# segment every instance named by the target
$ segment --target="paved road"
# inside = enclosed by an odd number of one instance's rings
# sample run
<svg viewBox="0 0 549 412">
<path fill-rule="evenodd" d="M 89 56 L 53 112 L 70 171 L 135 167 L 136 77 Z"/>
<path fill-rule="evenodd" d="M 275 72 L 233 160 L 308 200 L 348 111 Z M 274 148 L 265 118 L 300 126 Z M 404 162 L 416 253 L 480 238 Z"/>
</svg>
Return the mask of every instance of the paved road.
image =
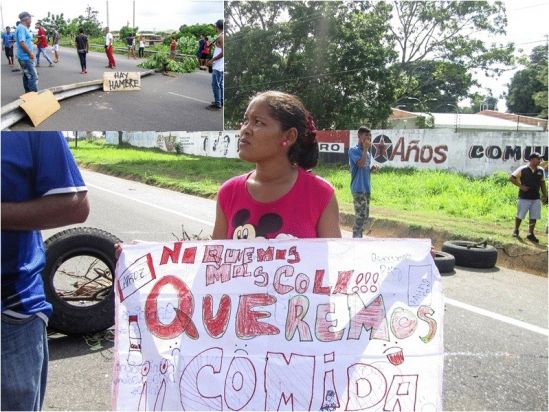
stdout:
<svg viewBox="0 0 549 412">
<path fill-rule="evenodd" d="M 210 112 L 204 108 L 212 102 L 211 75 L 203 71 L 198 71 L 193 73 L 166 76 L 158 73 L 142 78 L 142 91 L 124 92 L 110 92 L 96 91 L 61 101 L 61 109 L 34 129 L 29 119 L 22 120 L 11 128 L 15 130 L 26 129 L 39 130 L 78 130 L 99 131 L 110 130 L 141 131 L 149 130 L 162 131 L 214 131 L 223 129 L 223 112 Z M 104 53 L 90 52 L 88 56 L 88 75 L 81 75 L 79 61 L 75 49 L 61 48 L 60 62 L 51 68 L 42 57 L 39 69 L 39 89 L 91 80 L 101 79 L 104 71 L 112 71 L 105 68 L 106 58 Z M 2 106 L 15 100 L 23 93 L 21 72 L 13 72 L 2 58 L 2 91 L 1 100 Z M 136 66 L 139 60 L 128 60 L 125 56 L 115 55 L 118 70 L 127 71 L 146 71 Z"/>
<path fill-rule="evenodd" d="M 445 361 L 444 380 L 444 410 L 547 410 L 548 327 L 547 320 L 547 279 L 525 273 L 499 268 L 488 270 L 467 270 L 458 267 L 453 275 L 443 277 L 446 302 L 444 333 Z M 182 224 L 189 234 L 210 234 L 215 213 L 214 201 L 185 195 L 87 171 L 83 173 L 89 188 L 92 210 L 86 226 L 99 227 L 115 234 L 124 240 L 171 240 L 180 235 Z M 74 409 L 85 410 L 110 410 L 110 386 L 112 374 L 112 344 L 105 340 L 103 350 L 93 352 L 83 339 L 55 335 L 50 337 L 51 365 L 49 385 L 44 408 L 48 410 Z M 47 231 L 45 237 L 54 232 Z"/>
</svg>

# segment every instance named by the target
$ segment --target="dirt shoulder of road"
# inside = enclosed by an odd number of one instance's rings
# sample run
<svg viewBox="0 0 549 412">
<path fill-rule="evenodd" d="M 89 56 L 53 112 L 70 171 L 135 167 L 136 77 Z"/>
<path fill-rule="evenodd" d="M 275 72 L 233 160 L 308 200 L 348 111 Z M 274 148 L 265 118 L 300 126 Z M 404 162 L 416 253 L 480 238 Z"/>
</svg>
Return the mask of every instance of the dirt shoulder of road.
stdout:
<svg viewBox="0 0 549 412">
<path fill-rule="evenodd" d="M 432 244 L 437 250 L 441 249 L 444 242 L 450 240 L 472 240 L 476 241 L 479 239 L 466 239 L 446 230 L 430 227 L 422 227 L 418 225 L 411 225 L 384 217 L 380 218 L 370 218 L 367 225 L 367 229 L 363 235 L 384 238 L 428 238 L 432 240 Z M 515 270 L 525 272 L 544 277 L 548 277 L 548 251 L 545 245 L 519 244 L 509 243 L 507 244 L 494 244 L 498 252 L 498 257 L 496 265 Z M 346 213 L 340 213 L 340 220 L 343 227 L 348 230 L 352 230 L 352 226 L 354 222 L 354 215 Z M 425 222 L 427 226 L 432 222 Z"/>
</svg>

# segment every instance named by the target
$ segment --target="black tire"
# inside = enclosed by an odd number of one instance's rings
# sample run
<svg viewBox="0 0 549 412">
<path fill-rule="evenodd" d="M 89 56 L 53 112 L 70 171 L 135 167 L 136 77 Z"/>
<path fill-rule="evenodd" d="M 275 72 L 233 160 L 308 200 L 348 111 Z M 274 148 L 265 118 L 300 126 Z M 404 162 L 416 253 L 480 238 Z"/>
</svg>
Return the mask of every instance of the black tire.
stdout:
<svg viewBox="0 0 549 412">
<path fill-rule="evenodd" d="M 438 269 L 440 274 L 443 274 L 453 272 L 455 265 L 455 257 L 448 253 L 440 251 L 435 251 L 435 264 Z"/>
<path fill-rule="evenodd" d="M 53 307 L 53 314 L 49 321 L 49 326 L 53 329 L 69 335 L 93 334 L 111 327 L 114 323 L 114 290 L 112 281 L 116 264 L 113 244 L 121 242 L 119 238 L 103 230 L 92 228 L 81 227 L 65 230 L 54 235 L 45 242 L 46 252 L 46 265 L 42 275 L 46 297 Z M 65 301 L 54 286 L 54 278 L 60 266 L 68 260 L 79 256 L 89 256 L 99 259 L 110 272 L 110 289 L 106 287 L 102 299 L 90 306 L 76 306 Z"/>
<path fill-rule="evenodd" d="M 452 254 L 455 258 L 455 264 L 459 266 L 475 268 L 492 268 L 495 266 L 497 259 L 497 251 L 495 247 L 484 243 L 479 243 L 468 241 L 463 241 L 458 240 L 454 241 L 447 241 L 443 243 L 442 251 Z"/>
</svg>

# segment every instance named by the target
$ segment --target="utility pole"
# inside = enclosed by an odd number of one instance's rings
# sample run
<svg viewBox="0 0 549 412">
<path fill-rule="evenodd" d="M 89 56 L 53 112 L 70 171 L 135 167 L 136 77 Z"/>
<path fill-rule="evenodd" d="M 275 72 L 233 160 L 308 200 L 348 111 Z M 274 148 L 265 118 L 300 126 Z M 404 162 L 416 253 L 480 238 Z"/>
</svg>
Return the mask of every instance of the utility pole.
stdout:
<svg viewBox="0 0 549 412">
<path fill-rule="evenodd" d="M 135 25 L 135 0 L 133 0 L 133 17 L 132 28 L 133 28 L 137 27 Z"/>
<path fill-rule="evenodd" d="M 110 1 L 106 0 L 106 13 L 107 27 L 110 27 L 109 18 L 109 2 Z"/>
</svg>

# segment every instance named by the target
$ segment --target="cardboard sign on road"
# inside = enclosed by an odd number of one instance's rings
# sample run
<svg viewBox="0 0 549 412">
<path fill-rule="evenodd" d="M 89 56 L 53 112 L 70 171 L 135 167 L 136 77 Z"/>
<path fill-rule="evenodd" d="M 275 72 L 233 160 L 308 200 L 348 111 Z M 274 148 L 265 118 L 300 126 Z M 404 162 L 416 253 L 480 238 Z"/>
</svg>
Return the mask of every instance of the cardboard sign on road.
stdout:
<svg viewBox="0 0 549 412">
<path fill-rule="evenodd" d="M 132 91 L 141 90 L 141 78 L 139 72 L 103 72 L 103 91 Z"/>
<path fill-rule="evenodd" d="M 60 104 L 50 90 L 44 90 L 39 93 L 33 92 L 27 93 L 19 97 L 24 101 L 20 106 L 27 114 L 31 120 L 34 126 L 37 126 L 54 113 L 60 109 Z"/>
</svg>

